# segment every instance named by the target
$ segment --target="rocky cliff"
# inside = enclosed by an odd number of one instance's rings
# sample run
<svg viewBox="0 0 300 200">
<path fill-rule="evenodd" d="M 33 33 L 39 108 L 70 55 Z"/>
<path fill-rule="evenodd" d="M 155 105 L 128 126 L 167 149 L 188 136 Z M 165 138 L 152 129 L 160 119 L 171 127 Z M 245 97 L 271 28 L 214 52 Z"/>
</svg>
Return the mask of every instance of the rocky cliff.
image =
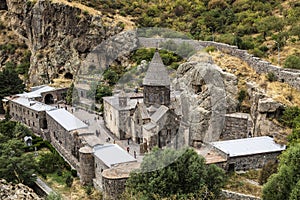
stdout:
<svg viewBox="0 0 300 200">
<path fill-rule="evenodd" d="M 67 78 L 71 78 L 77 73 L 82 61 L 91 50 L 107 38 L 120 32 L 126 27 L 124 22 L 119 18 L 111 16 L 104 16 L 99 12 L 83 5 L 66 1 L 46 0 L 31 1 L 29 0 L 6 0 L 6 4 L 1 8 L 5 10 L 7 6 L 6 18 L 10 27 L 18 37 L 24 40 L 31 52 L 29 75 L 30 84 L 35 85 L 43 83 L 50 83 L 61 74 Z"/>
<path fill-rule="evenodd" d="M 195 145 L 199 144 L 203 141 L 207 142 L 219 139 L 223 126 L 225 118 L 225 114 L 228 112 L 235 112 L 237 105 L 236 95 L 237 93 L 237 79 L 234 75 L 222 71 L 218 66 L 214 64 L 211 57 L 207 54 L 198 53 L 193 56 L 185 63 L 179 66 L 177 73 L 177 77 L 174 81 L 176 91 L 177 90 L 182 91 L 180 99 L 182 110 L 182 121 L 189 127 L 190 135 L 190 145 Z"/>
<path fill-rule="evenodd" d="M 4 179 L 0 179 L 0 199 L 10 200 L 39 200 L 43 199 L 41 198 L 30 188 L 20 183 L 18 184 L 14 184 L 6 182 Z"/>
</svg>

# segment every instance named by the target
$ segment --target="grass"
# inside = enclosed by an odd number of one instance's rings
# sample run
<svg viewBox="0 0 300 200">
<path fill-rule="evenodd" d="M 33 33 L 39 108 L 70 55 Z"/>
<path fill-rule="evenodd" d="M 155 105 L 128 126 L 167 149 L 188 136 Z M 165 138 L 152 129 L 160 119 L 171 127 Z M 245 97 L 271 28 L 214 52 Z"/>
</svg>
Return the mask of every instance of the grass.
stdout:
<svg viewBox="0 0 300 200">
<path fill-rule="evenodd" d="M 281 103 L 285 105 L 293 106 L 300 106 L 300 91 L 293 88 L 286 83 L 278 82 L 279 81 L 269 82 L 267 79 L 265 74 L 260 75 L 255 72 L 249 65 L 240 59 L 217 51 L 215 51 L 210 53 L 215 63 L 216 64 L 223 69 L 227 70 L 226 71 L 235 75 L 238 77 L 238 86 L 239 90 L 246 88 L 246 82 L 255 82 L 263 91 L 265 90 L 268 96 Z"/>
<path fill-rule="evenodd" d="M 254 182 L 257 182 L 259 174 L 259 171 L 253 170 L 251 170 L 247 172 L 242 174 L 233 173 L 229 175 L 229 178 L 226 186 L 225 187 L 226 190 L 228 190 L 240 193 L 247 194 L 255 196 L 260 197 L 262 192 L 262 186 L 258 185 L 258 182 L 257 184 Z"/>
</svg>

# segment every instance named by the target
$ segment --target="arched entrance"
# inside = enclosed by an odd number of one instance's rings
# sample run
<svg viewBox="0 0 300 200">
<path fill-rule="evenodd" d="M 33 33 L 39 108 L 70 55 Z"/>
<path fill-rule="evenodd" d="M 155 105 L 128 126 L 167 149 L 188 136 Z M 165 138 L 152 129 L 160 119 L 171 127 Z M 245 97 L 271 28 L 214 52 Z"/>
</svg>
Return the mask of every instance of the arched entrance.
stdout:
<svg viewBox="0 0 300 200">
<path fill-rule="evenodd" d="M 54 104 L 54 99 L 52 94 L 48 94 L 46 95 L 44 100 L 45 104 Z"/>
</svg>

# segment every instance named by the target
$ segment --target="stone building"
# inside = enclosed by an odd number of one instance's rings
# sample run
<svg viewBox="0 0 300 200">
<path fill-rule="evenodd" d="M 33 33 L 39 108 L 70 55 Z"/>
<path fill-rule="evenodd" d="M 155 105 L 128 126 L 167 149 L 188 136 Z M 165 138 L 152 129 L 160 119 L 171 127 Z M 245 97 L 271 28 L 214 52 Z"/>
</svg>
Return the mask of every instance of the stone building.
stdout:
<svg viewBox="0 0 300 200">
<path fill-rule="evenodd" d="M 150 63 L 143 82 L 143 98 L 133 98 L 122 92 L 119 96 L 105 97 L 103 98 L 104 102 L 104 119 L 106 127 L 115 135 L 120 139 L 130 138 L 142 146 L 142 151 L 146 151 L 150 149 L 154 146 L 158 146 L 161 148 L 168 145 L 176 145 L 176 135 L 179 129 L 180 117 L 171 106 L 171 93 L 170 80 L 166 69 L 158 52 L 156 51 Z"/>
<path fill-rule="evenodd" d="M 213 151 L 217 152 L 223 162 L 219 164 L 229 171 L 254 169 L 261 168 L 268 162 L 277 160 L 278 155 L 280 155 L 283 150 L 285 150 L 286 146 L 278 144 L 270 137 L 266 136 L 258 137 L 240 139 L 221 141 L 214 142 L 210 143 Z"/>
<path fill-rule="evenodd" d="M 47 104 L 52 104 L 57 103 L 61 101 L 64 101 L 65 99 L 68 88 L 56 88 L 45 85 L 41 85 L 41 86 L 32 87 L 30 92 L 26 92 L 18 95 L 29 99 L 34 100 Z"/>
<path fill-rule="evenodd" d="M 50 141 L 53 146 L 70 162 L 72 166 L 79 170 L 80 168 L 78 161 L 79 161 L 79 149 L 83 146 L 80 138 L 78 132 L 81 129 L 85 129 L 87 133 L 88 126 L 80 120 L 65 109 L 56 109 L 54 110 L 47 111 L 46 119 L 49 127 L 46 138 Z"/>
<path fill-rule="evenodd" d="M 94 156 L 94 160 L 95 166 L 94 164 L 95 175 L 95 179 L 93 180 L 94 184 L 97 188 L 102 189 L 103 187 L 102 173 L 104 170 L 113 168 L 117 165 L 122 163 L 126 163 L 137 162 L 137 160 L 119 146 L 120 145 L 114 144 L 106 144 L 102 145 L 99 145 L 94 147 L 93 152 Z"/>
<path fill-rule="evenodd" d="M 56 109 L 55 107 L 47 105 L 37 101 L 33 100 L 31 100 L 22 96 L 14 96 L 12 97 L 6 97 L 9 101 L 9 110 L 10 114 L 14 120 L 21 122 L 25 124 L 30 127 L 33 131 L 39 134 L 41 133 L 43 129 L 47 129 L 48 127 L 46 117 L 46 111 L 48 111 Z"/>
</svg>

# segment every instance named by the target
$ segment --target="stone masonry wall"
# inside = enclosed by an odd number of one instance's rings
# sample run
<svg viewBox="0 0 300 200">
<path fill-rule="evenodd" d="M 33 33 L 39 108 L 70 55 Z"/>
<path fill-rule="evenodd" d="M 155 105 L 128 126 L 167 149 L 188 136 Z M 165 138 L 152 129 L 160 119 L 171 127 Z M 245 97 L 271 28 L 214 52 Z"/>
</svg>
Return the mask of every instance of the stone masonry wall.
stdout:
<svg viewBox="0 0 300 200">
<path fill-rule="evenodd" d="M 230 164 L 234 163 L 236 172 L 237 171 L 242 170 L 246 171 L 245 170 L 253 169 L 262 168 L 267 162 L 277 160 L 277 156 L 280 155 L 280 152 L 274 152 L 272 153 L 266 153 L 253 155 L 237 157 L 229 157 L 227 163 L 227 168 L 228 168 Z"/>
<path fill-rule="evenodd" d="M 79 163 L 77 158 L 71 154 L 72 151 L 75 147 L 76 143 L 70 132 L 66 131 L 64 128 L 48 115 L 46 115 L 48 126 L 48 128 L 51 140 L 51 143 L 55 148 L 70 164 L 72 166 L 79 172 L 80 168 Z"/>
<path fill-rule="evenodd" d="M 222 195 L 225 199 L 232 200 L 261 200 L 259 199 L 261 198 L 257 197 L 250 195 L 243 194 L 231 191 L 226 190 L 222 190 Z"/>
<path fill-rule="evenodd" d="M 145 47 L 157 47 L 157 43 L 165 42 L 169 40 L 173 40 L 176 44 L 180 44 L 185 42 L 192 46 L 195 50 L 199 50 L 204 47 L 211 46 L 215 47 L 222 52 L 239 58 L 247 63 L 251 67 L 259 74 L 263 74 L 272 73 L 277 77 L 279 81 L 285 82 L 295 88 L 300 90 L 300 70 L 292 69 L 282 68 L 278 66 L 275 66 L 268 62 L 261 59 L 250 54 L 245 50 L 238 49 L 237 46 L 232 46 L 227 44 L 219 43 L 211 41 L 203 41 L 189 40 L 177 38 L 141 38 L 140 36 L 139 41 L 140 46 Z"/>
<path fill-rule="evenodd" d="M 249 114 L 241 113 L 232 113 L 234 114 L 230 114 L 226 115 L 224 127 L 222 132 L 221 135 L 220 139 L 225 140 L 239 139 L 243 138 L 247 138 L 249 133 L 252 132 L 252 123 L 250 119 L 251 119 Z"/>
<path fill-rule="evenodd" d="M 119 199 L 119 197 L 125 190 L 125 186 L 127 178 L 113 179 L 109 179 L 105 177 L 102 177 L 103 185 L 103 191 L 105 195 L 104 199 Z"/>
</svg>

